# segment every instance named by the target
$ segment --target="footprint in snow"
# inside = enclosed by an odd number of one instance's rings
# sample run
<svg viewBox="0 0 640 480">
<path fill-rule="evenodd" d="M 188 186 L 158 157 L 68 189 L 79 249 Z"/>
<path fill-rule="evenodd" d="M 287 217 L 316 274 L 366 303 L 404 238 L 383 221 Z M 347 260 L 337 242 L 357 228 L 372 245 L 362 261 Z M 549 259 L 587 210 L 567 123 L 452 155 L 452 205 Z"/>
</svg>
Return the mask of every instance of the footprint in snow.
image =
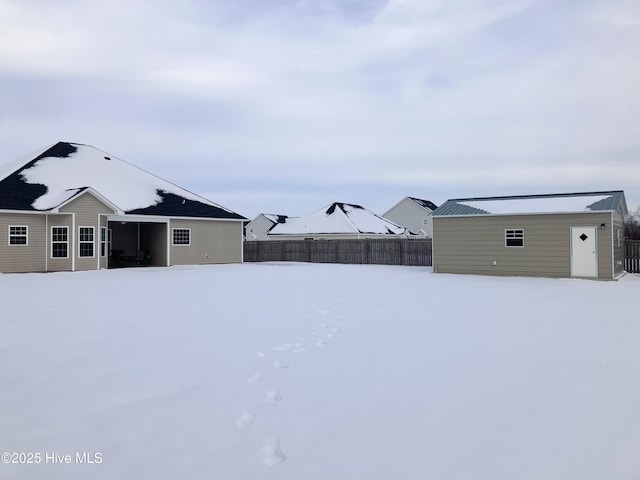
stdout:
<svg viewBox="0 0 640 480">
<path fill-rule="evenodd" d="M 284 369 L 289 367 L 289 364 L 286 362 L 279 360 L 275 360 L 273 363 L 274 367 Z"/>
<path fill-rule="evenodd" d="M 247 379 L 248 383 L 254 383 L 258 382 L 262 380 L 262 373 L 258 371 L 257 371 Z"/>
<path fill-rule="evenodd" d="M 323 339 L 320 339 L 315 342 L 316 347 L 322 348 L 322 347 L 326 346 L 328 342 L 327 341 Z"/>
<path fill-rule="evenodd" d="M 259 351 L 258 353 L 257 351 L 257 356 L 261 358 L 265 358 L 268 359 L 271 357 L 269 355 L 261 351 Z"/>
<path fill-rule="evenodd" d="M 252 426 L 255 420 L 255 416 L 254 414 L 249 412 L 244 412 L 246 413 L 241 414 L 236 421 L 236 425 L 240 428 L 244 428 Z"/>
<path fill-rule="evenodd" d="M 272 403 L 279 402 L 282 398 L 279 389 L 275 388 L 271 388 L 265 393 L 265 397 L 267 401 L 267 402 Z"/>
<path fill-rule="evenodd" d="M 256 456 L 256 461 L 266 466 L 271 467 L 279 464 L 285 462 L 287 458 L 280 448 L 280 443 L 279 438 L 275 437 L 264 439 L 262 447 L 259 450 Z"/>
<path fill-rule="evenodd" d="M 272 350 L 277 351 L 284 351 L 289 350 L 294 346 L 290 343 L 288 343 L 286 344 L 274 347 L 272 347 Z"/>
</svg>

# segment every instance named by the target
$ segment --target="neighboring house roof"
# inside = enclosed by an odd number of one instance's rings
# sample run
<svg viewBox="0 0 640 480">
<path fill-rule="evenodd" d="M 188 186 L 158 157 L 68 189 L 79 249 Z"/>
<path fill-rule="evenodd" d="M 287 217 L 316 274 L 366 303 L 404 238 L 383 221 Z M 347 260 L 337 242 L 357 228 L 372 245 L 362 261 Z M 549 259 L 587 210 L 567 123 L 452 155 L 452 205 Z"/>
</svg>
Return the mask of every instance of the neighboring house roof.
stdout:
<svg viewBox="0 0 640 480">
<path fill-rule="evenodd" d="M 285 215 L 268 214 L 262 213 L 263 216 L 275 224 L 282 223 L 289 217 Z"/>
<path fill-rule="evenodd" d="M 420 206 L 429 210 L 434 211 L 439 207 L 430 201 L 408 196 L 410 197 L 406 197 L 411 200 Z"/>
<path fill-rule="evenodd" d="M 455 199 L 450 199 L 434 212 L 432 216 L 463 216 L 486 215 L 543 214 L 556 213 L 577 213 L 595 211 L 614 211 L 620 209 L 626 214 L 627 209 L 623 191 L 605 191 L 603 192 L 591 192 L 513 196 Z"/>
<path fill-rule="evenodd" d="M 386 219 L 359 205 L 336 202 L 324 208 L 304 217 L 287 217 L 283 223 L 279 223 L 270 230 L 268 235 L 323 234 L 403 234 L 406 229 Z"/>
<path fill-rule="evenodd" d="M 59 142 L 40 153 L 4 167 L 4 176 L 0 181 L 0 209 L 40 211 L 51 211 L 88 188 L 106 198 L 121 212 L 128 214 L 231 219 L 246 220 L 243 216 L 162 179 L 92 146 L 75 143 Z"/>
</svg>

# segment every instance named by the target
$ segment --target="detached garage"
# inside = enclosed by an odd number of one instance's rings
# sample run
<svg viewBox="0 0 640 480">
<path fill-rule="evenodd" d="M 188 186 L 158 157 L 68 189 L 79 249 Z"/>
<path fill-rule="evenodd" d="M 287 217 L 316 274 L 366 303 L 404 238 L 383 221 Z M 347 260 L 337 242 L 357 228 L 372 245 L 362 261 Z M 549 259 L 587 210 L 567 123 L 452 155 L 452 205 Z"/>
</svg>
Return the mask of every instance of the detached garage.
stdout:
<svg viewBox="0 0 640 480">
<path fill-rule="evenodd" d="M 591 278 L 605 280 L 615 279 L 624 273 L 624 241 L 623 218 L 628 212 L 623 191 L 597 192 L 457 199 L 450 199 L 433 213 L 433 271 L 440 273 Z"/>
</svg>

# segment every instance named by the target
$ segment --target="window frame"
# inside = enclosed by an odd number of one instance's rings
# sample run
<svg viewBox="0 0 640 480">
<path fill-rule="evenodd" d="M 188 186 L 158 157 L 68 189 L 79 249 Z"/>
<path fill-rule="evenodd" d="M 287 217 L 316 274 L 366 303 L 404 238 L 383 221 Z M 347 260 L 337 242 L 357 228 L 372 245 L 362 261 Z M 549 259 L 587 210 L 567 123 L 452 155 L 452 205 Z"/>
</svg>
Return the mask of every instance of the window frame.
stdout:
<svg viewBox="0 0 640 480">
<path fill-rule="evenodd" d="M 185 228 L 175 227 L 177 228 L 172 228 L 172 246 L 191 246 L 191 228 Z M 178 231 L 181 231 L 186 232 L 187 236 L 187 240 L 186 242 L 182 242 L 176 243 L 176 235 Z"/>
<path fill-rule="evenodd" d="M 525 228 L 510 228 L 504 230 L 504 248 L 525 248 Z M 509 245 L 509 240 L 514 241 L 520 240 L 522 244 L 514 245 Z"/>
<path fill-rule="evenodd" d="M 50 257 L 53 259 L 65 259 L 69 258 L 69 226 L 51 226 L 51 235 L 50 240 L 51 244 Z M 54 229 L 64 229 L 66 237 L 66 240 L 54 240 Z M 64 245 L 66 254 L 65 256 L 54 256 L 54 245 Z"/>
<path fill-rule="evenodd" d="M 95 226 L 78 226 L 78 258 L 95 258 Z M 91 240 L 82 240 L 83 236 L 82 229 L 86 229 L 91 232 Z M 91 255 L 83 254 L 83 246 L 85 247 L 90 245 L 91 249 Z"/>
<path fill-rule="evenodd" d="M 28 246 L 28 225 L 8 225 L 8 246 Z M 25 234 L 19 233 L 12 233 L 11 231 L 12 227 L 13 229 L 20 228 L 25 228 Z M 25 237 L 25 243 L 12 243 L 12 239 L 20 238 Z"/>
<path fill-rule="evenodd" d="M 106 257 L 107 251 L 107 228 L 102 226 L 100 228 L 100 257 Z"/>
</svg>

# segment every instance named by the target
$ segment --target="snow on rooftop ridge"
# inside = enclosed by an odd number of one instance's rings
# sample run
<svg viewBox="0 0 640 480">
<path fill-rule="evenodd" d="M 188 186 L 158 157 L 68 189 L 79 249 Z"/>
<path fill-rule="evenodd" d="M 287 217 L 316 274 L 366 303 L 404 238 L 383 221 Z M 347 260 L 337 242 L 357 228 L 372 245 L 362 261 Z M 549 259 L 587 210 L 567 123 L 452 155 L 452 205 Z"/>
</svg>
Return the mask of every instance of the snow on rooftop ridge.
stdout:
<svg viewBox="0 0 640 480">
<path fill-rule="evenodd" d="M 5 178 L 24 167 L 24 165 L 44 152 L 51 148 L 56 144 L 51 144 L 43 148 L 40 148 L 26 155 L 24 155 L 12 161 L 0 165 L 0 180 Z"/>
<path fill-rule="evenodd" d="M 279 223 L 283 221 L 288 218 L 286 215 L 271 214 L 267 214 L 263 213 L 262 215 L 269 220 L 275 223 Z"/>
<path fill-rule="evenodd" d="M 89 186 L 112 202 L 123 211 L 127 211 L 144 208 L 156 205 L 162 201 L 158 191 L 174 194 L 184 198 L 229 211 L 229 210 L 204 198 L 156 176 L 117 157 L 91 146 L 72 143 L 76 151 L 64 157 L 53 156 L 41 158 L 32 166 L 20 172 L 24 181 L 31 184 L 41 184 L 47 186 L 47 192 L 34 201 L 33 208 L 40 210 L 47 210 L 58 206 L 66 191 L 76 189 L 82 186 Z"/>
<path fill-rule="evenodd" d="M 296 234 L 342 234 L 347 233 L 394 234 L 404 234 L 404 228 L 383 218 L 371 211 L 358 205 L 336 202 L 309 215 L 302 217 L 288 217 L 284 223 L 277 224 L 268 234 L 273 235 Z"/>
<path fill-rule="evenodd" d="M 579 212 L 590 211 L 589 206 L 595 203 L 613 197 L 610 195 L 582 195 L 578 196 L 554 197 L 530 198 L 520 198 L 484 200 L 455 200 L 458 204 L 485 211 L 491 214 L 514 214 L 537 213 L 556 213 Z"/>
</svg>

